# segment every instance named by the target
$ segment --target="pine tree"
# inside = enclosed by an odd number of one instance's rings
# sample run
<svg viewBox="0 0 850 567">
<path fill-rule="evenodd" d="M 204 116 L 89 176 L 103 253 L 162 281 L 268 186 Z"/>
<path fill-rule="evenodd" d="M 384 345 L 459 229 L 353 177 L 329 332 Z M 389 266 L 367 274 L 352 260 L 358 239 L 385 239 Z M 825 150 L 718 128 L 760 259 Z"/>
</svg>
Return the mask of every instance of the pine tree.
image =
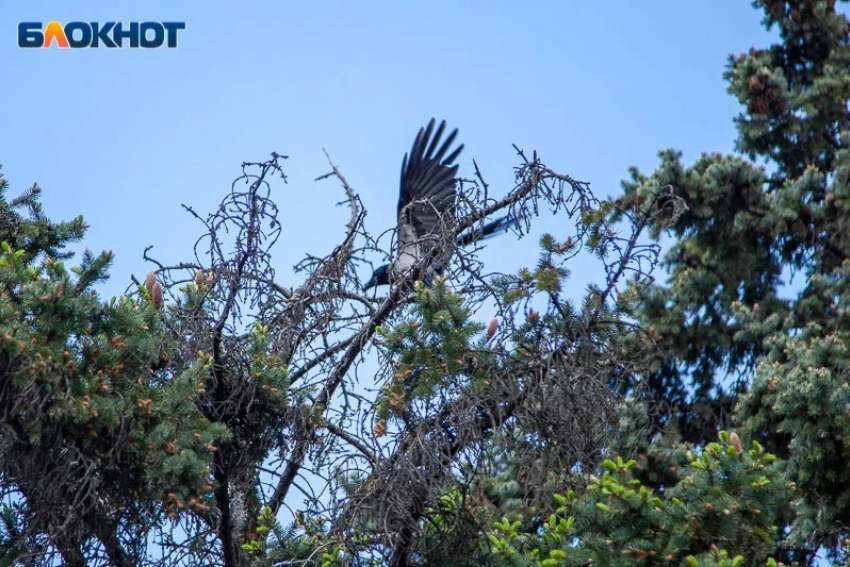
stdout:
<svg viewBox="0 0 850 567">
<path fill-rule="evenodd" d="M 739 134 L 736 147 L 743 155 L 703 154 L 693 166 L 682 165 L 678 151 L 661 152 L 661 166 L 649 177 L 634 170 L 620 202 L 631 206 L 660 186 L 671 184 L 690 207 L 673 229 L 675 239 L 662 264 L 669 274 L 669 282 L 646 289 L 636 316 L 654 334 L 665 355 L 650 376 L 635 377 L 656 407 L 671 406 L 659 414 L 657 424 L 697 444 L 715 440 L 718 429 L 741 423 L 768 449 L 787 460 L 786 474 L 799 487 L 796 503 L 782 514 L 783 521 L 794 523 L 787 545 L 801 548 L 804 557 L 824 545 L 839 553 L 848 520 L 848 439 L 845 310 L 850 247 L 846 229 L 850 191 L 850 23 L 831 0 L 755 1 L 764 11 L 764 25 L 778 29 L 781 43 L 731 57 L 725 74 L 731 92 L 746 109 L 735 119 Z M 789 275 L 797 275 L 793 295 L 783 289 Z"/>
<path fill-rule="evenodd" d="M 661 266 L 670 273 L 669 284 L 653 286 L 645 296 L 639 317 L 657 333 L 662 346 L 669 354 L 650 379 L 651 390 L 657 400 L 672 404 L 679 416 L 678 423 L 685 438 L 696 441 L 715 437 L 716 425 L 727 421 L 738 391 L 767 349 L 759 337 L 738 335 L 737 305 L 743 305 L 763 319 L 794 314 L 797 326 L 831 316 L 826 305 L 817 305 L 806 287 L 795 300 L 784 300 L 780 292 L 787 272 L 805 275 L 833 272 L 846 259 L 847 249 L 842 224 L 842 195 L 847 188 L 848 100 L 850 85 L 847 19 L 835 11 L 835 1 L 762 2 L 767 27 L 778 26 L 783 43 L 730 58 L 726 75 L 730 91 L 747 109 L 736 120 L 739 132 L 737 148 L 749 158 L 766 164 L 766 169 L 737 155 L 704 154 L 689 168 L 681 163 L 678 151 L 662 151 L 660 167 L 649 177 L 633 170 L 621 201 L 626 207 L 660 186 L 671 184 L 690 207 L 673 229 L 676 239 Z"/>
<path fill-rule="evenodd" d="M 268 187 L 284 156 L 242 166 L 244 174 L 216 211 L 205 218 L 190 210 L 205 230 L 193 261 L 158 267 L 124 297 L 102 301 L 92 286 L 106 278 L 112 255 L 86 253 L 73 269 L 65 246 L 85 237 L 83 219 L 54 224 L 42 213 L 37 186 L 12 201 L 0 176 L 0 460 L 0 565 L 86 564 L 357 565 L 746 565 L 808 564 L 822 547 L 837 561 L 847 561 L 850 516 L 850 355 L 850 297 L 850 236 L 850 25 L 831 0 L 761 1 L 766 26 L 779 28 L 780 43 L 730 58 L 725 76 L 742 106 L 736 155 L 705 154 L 688 167 L 674 149 L 660 152 L 661 164 L 650 176 L 633 169 L 619 198 L 599 202 L 587 186 L 520 154 L 516 185 L 503 200 L 482 210 L 471 204 L 481 187 L 462 185 L 459 230 L 507 208 L 528 224 L 542 202 L 561 214 L 573 234 L 542 237 L 537 264 L 497 278 L 485 277 L 473 254 L 460 252 L 449 276 L 427 287 L 410 279 L 380 298 L 358 295 L 365 217 L 355 194 L 335 167 L 352 213 L 343 242 L 324 258 L 309 256 L 295 270 L 303 279 L 292 289 L 276 283 L 271 249 L 282 230 Z M 601 261 L 605 275 L 576 303 L 564 298 L 570 260 L 583 249 Z M 321 481 L 289 522 L 281 514 L 306 469 Z M 354 390 L 369 351 L 379 360 L 373 397 Z M 663 232 L 674 237 L 660 264 L 668 281 L 650 280 Z M 791 272 L 805 279 L 789 299 L 785 280 Z"/>
<path fill-rule="evenodd" d="M 175 344 L 168 338 L 160 312 L 147 300 L 100 300 L 92 285 L 106 279 L 112 255 L 106 252 L 96 256 L 86 251 L 79 265 L 69 269 L 64 262 L 72 258 L 64 247 L 83 238 L 86 227 L 81 217 L 67 223 L 52 223 L 45 216 L 38 201 L 40 189 L 35 186 L 18 199 L 4 200 L 7 183 L 0 175 L 0 400 L 0 474 L 3 498 L 0 533 L 0 563 L 38 564 L 58 554 L 66 565 L 83 565 L 97 557 L 113 565 L 136 565 L 144 558 L 145 535 L 167 514 L 187 505 L 202 512 L 211 486 L 209 460 L 214 441 L 226 433 L 205 420 L 186 393 L 194 388 L 188 374 L 178 375 L 172 359 Z"/>
</svg>

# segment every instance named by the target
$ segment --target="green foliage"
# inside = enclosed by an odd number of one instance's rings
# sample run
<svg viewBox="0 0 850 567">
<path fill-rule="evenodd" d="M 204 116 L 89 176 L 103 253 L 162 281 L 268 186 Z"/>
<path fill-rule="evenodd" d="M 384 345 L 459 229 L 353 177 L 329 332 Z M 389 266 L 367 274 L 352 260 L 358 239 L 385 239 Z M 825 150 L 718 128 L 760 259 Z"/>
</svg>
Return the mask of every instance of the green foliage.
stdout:
<svg viewBox="0 0 850 567">
<path fill-rule="evenodd" d="M 850 248 L 847 229 L 850 170 L 850 47 L 848 22 L 831 1 L 765 2 L 753 3 L 764 8 L 767 27 L 777 26 L 782 43 L 730 57 L 726 76 L 730 91 L 747 109 L 735 119 L 740 133 L 736 147 L 750 159 L 765 162 L 767 169 L 736 156 L 704 155 L 691 167 L 683 166 L 678 151 L 661 152 L 661 167 L 649 177 L 632 170 L 632 180 L 624 184 L 623 206 L 639 206 L 643 197 L 662 185 L 671 184 L 690 207 L 672 230 L 676 239 L 664 259 L 670 280 L 642 290 L 636 314 L 668 356 L 643 381 L 645 398 L 672 405 L 673 428 L 693 443 L 713 440 L 718 427 L 729 426 L 739 394 L 747 392 L 736 416 L 766 447 L 788 461 L 785 472 L 801 489 L 796 502 L 782 513 L 784 523 L 794 524 L 787 543 L 811 550 L 823 545 L 837 551 L 847 535 L 848 503 L 846 466 L 848 438 L 846 360 L 843 345 L 847 339 L 846 286 Z M 789 272 L 808 276 L 796 296 L 786 300 L 781 277 Z M 663 422 L 672 416 L 665 410 Z"/>
<path fill-rule="evenodd" d="M 657 188 L 670 183 L 689 206 L 671 232 L 675 238 L 663 261 L 669 280 L 641 290 L 634 314 L 665 354 L 648 376 L 635 377 L 626 388 L 659 409 L 655 424 L 698 444 L 715 440 L 717 429 L 738 424 L 787 462 L 786 475 L 801 488 L 796 502 L 782 513 L 783 530 L 792 527 L 787 543 L 811 554 L 822 545 L 840 554 L 850 517 L 846 470 L 848 437 L 846 359 L 844 348 L 849 327 L 846 319 L 850 204 L 850 25 L 831 0 L 761 1 L 753 4 L 764 9 L 766 26 L 778 28 L 780 43 L 730 57 L 725 75 L 731 92 L 746 109 L 736 119 L 739 135 L 736 148 L 748 158 L 705 153 L 691 166 L 682 165 L 680 152 L 662 151 L 660 167 L 649 177 L 633 170 L 619 203 L 626 209 L 637 207 Z M 790 298 L 783 279 L 788 274 L 801 275 Z M 661 224 L 654 227 L 654 237 L 661 237 Z"/>
<path fill-rule="evenodd" d="M 155 384 L 153 367 L 168 363 L 160 320 L 154 308 L 126 299 L 101 303 L 89 286 L 102 278 L 112 256 L 105 253 L 95 258 L 86 253 L 75 283 L 61 261 L 47 259 L 40 270 L 24 263 L 23 250 L 14 251 L 4 242 L 0 265 L 0 280 L 15 283 L 11 291 L 8 286 L 0 298 L 0 347 L 4 362 L 4 374 L 20 393 L 13 402 L 20 407 L 31 389 L 37 389 L 45 419 L 19 418 L 13 421 L 21 442 L 31 449 L 51 441 L 57 430 L 86 432 L 76 447 L 101 464 L 115 448 L 127 444 L 126 452 L 149 456 L 136 464 L 141 469 L 152 466 L 154 474 L 148 480 L 164 490 L 182 488 L 198 492 L 209 473 L 199 455 L 215 436 L 210 430 L 197 437 L 191 431 L 208 429 L 198 411 L 185 401 L 191 400 L 191 389 L 185 386 L 191 371 L 165 389 Z"/>
<path fill-rule="evenodd" d="M 101 301 L 91 286 L 106 279 L 112 255 L 107 252 L 96 256 L 86 251 L 79 266 L 69 269 L 57 258 L 63 245 L 82 236 L 82 219 L 70 226 L 49 224 L 33 201 L 14 200 L 31 208 L 32 219 L 8 214 L 19 231 L 0 244 L 0 380 L 5 384 L 0 395 L 3 434 L 0 438 L 0 459 L 4 489 L 19 493 L 33 524 L 18 525 L 1 544 L 6 550 L 19 549 L 25 538 L 42 531 L 52 538 L 67 537 L 51 528 L 68 513 L 79 514 L 94 534 L 106 523 L 126 523 L 126 529 L 139 529 L 154 518 L 161 505 L 173 515 L 186 505 L 201 512 L 210 510 L 205 495 L 212 489 L 209 461 L 217 440 L 226 436 L 226 430 L 207 421 L 193 402 L 193 375 L 197 369 L 180 372 L 172 359 L 175 343 L 169 339 L 161 313 L 151 305 L 124 298 Z M 80 497 L 69 478 L 88 490 Z"/>
<path fill-rule="evenodd" d="M 250 539 L 240 547 L 254 559 L 261 558 L 266 548 L 265 541 L 271 531 L 275 528 L 277 523 L 270 507 L 264 507 L 261 513 L 256 520 L 256 529 L 255 527 L 256 538 Z"/>
<path fill-rule="evenodd" d="M 269 167 L 206 222 L 214 253 L 223 254 L 217 235 L 238 226 L 236 260 L 218 257 L 212 274 L 201 272 L 177 294 L 169 271 L 169 301 L 160 308 L 144 285 L 135 296 L 102 301 L 93 287 L 107 278 L 112 255 L 84 253 L 78 266 L 66 267 L 68 245 L 84 238 L 83 218 L 55 224 L 44 216 L 36 185 L 16 199 L 6 200 L 7 181 L 0 175 L 0 534 L 0 567 L 60 549 L 63 563 L 84 565 L 95 538 L 112 564 L 140 564 L 147 539 L 169 519 L 184 520 L 192 543 L 173 546 L 208 561 L 237 565 L 378 565 L 391 554 L 400 564 L 479 565 L 805 565 L 824 547 L 834 561 L 847 561 L 850 518 L 850 292 L 850 24 L 830 0 L 761 0 L 765 25 L 778 27 L 780 43 L 730 57 L 725 77 L 744 110 L 737 118 L 739 155 L 703 154 L 689 166 L 675 149 L 660 151 L 660 166 L 649 176 L 633 168 L 618 200 L 599 202 L 579 196 L 576 241 L 543 235 L 537 264 L 493 282 L 500 315 L 487 327 L 474 321 L 474 307 L 439 278 L 431 289 L 417 284 L 403 322 L 381 327 L 396 307 L 364 308 L 361 332 L 335 343 L 332 337 L 358 325 L 358 311 L 340 307 L 351 241 L 340 247 L 325 271 L 310 261 L 307 287 L 283 293 L 267 263 L 276 220 L 263 229 L 260 217 L 276 206 L 257 195 Z M 350 413 L 335 421 L 335 404 L 366 407 L 356 395 L 334 396 L 374 330 L 393 373 L 367 411 L 379 439 L 392 419 L 399 435 L 385 444 L 354 430 Z M 298 511 L 285 529 L 275 515 L 309 457 L 312 466 L 334 470 L 345 500 L 328 514 Z M 609 255 L 644 244 L 617 240 L 616 222 L 640 232 L 648 221 L 650 245 L 673 236 L 661 265 L 668 280 L 625 282 Z M 605 261 L 607 281 L 591 285 L 578 308 L 562 298 L 569 259 L 581 249 Z M 274 449 L 283 464 L 270 498 L 263 467 Z M 535 158 L 517 171 L 521 188 L 545 171 Z M 245 298 L 261 312 L 245 332 L 238 303 Z M 783 287 L 788 273 L 806 276 L 792 295 Z"/>
<path fill-rule="evenodd" d="M 847 316 L 850 299 L 847 289 L 850 273 L 850 262 L 846 262 L 830 277 L 815 274 L 810 283 L 809 303 L 814 310 L 826 305 L 832 316 L 819 318 L 822 322 L 811 322 L 798 330 L 793 315 L 782 319 L 775 316 L 768 321 L 750 320 L 751 333 L 762 333 L 775 329 L 764 341 L 771 350 L 760 364 L 750 392 L 743 398 L 738 412 L 752 433 L 773 446 L 787 461 L 787 473 L 801 489 L 801 499 L 795 503 L 796 517 L 789 543 L 816 548 L 822 543 L 835 548 L 840 542 L 841 532 L 836 532 L 836 526 L 846 525 L 850 519 L 850 476 L 846 464 L 850 458 L 850 382 L 846 370 L 850 362 L 850 326 Z M 741 313 L 742 320 L 748 320 L 746 313 Z"/>
<path fill-rule="evenodd" d="M 463 303 L 463 299 L 447 287 L 445 279 L 438 279 L 432 288 L 427 288 L 419 281 L 414 294 L 414 306 L 410 320 L 381 332 L 389 354 L 397 358 L 393 379 L 384 388 L 378 402 L 377 416 L 382 422 L 393 416 L 398 417 L 417 399 L 431 399 L 438 388 L 460 387 L 457 380 L 470 373 L 473 384 L 482 383 L 487 379 L 480 373 L 471 372 L 474 367 L 474 357 L 470 341 L 483 327 L 470 319 L 472 313 Z"/>
<path fill-rule="evenodd" d="M 22 261 L 28 264 L 41 254 L 58 259 L 68 259 L 72 254 L 62 249 L 69 244 L 83 239 L 87 227 L 81 215 L 68 222 L 53 223 L 44 214 L 42 205 L 38 200 L 42 190 L 35 184 L 18 197 L 10 200 L 5 197 L 8 187 L 8 181 L 0 172 L 0 242 L 7 242 L 12 249 L 23 251 Z M 24 214 L 20 213 L 23 208 Z"/>
<path fill-rule="evenodd" d="M 776 527 L 777 511 L 789 501 L 791 491 L 786 487 L 774 458 L 754 442 L 751 450 L 745 451 L 736 435 L 721 433 L 721 442 L 708 444 L 702 451 L 689 450 L 675 468 L 675 482 L 661 490 L 653 490 L 634 477 L 637 461 L 618 458 L 604 460 L 602 476 L 591 476 L 584 487 L 555 497 L 555 508 L 549 516 L 541 519 L 535 532 L 523 531 L 524 522 L 507 520 L 495 522 L 488 536 L 487 565 L 536 565 L 541 566 L 602 564 L 607 565 L 664 565 L 679 564 L 712 565 L 767 564 L 782 538 Z"/>
<path fill-rule="evenodd" d="M 747 109 L 736 120 L 740 135 L 736 146 L 752 160 L 766 160 L 770 172 L 737 156 L 704 154 L 689 168 L 681 163 L 681 153 L 671 150 L 660 153 L 661 165 L 650 177 L 633 170 L 620 202 L 625 209 L 637 207 L 656 189 L 670 183 L 689 206 L 672 231 L 676 238 L 662 263 L 670 275 L 667 285 L 658 284 L 643 292 L 636 317 L 655 333 L 659 346 L 669 354 L 648 381 L 653 396 L 676 407 L 679 431 L 690 441 L 711 440 L 732 411 L 737 387 L 744 384 L 767 349 L 759 336 L 740 334 L 741 326 L 735 315 L 736 303 L 761 310 L 762 316 L 796 314 L 798 327 L 805 319 L 825 316 L 824 305 L 810 312 L 809 294 L 805 289 L 795 301 L 780 298 L 783 271 L 828 274 L 839 266 L 850 250 L 844 227 L 847 218 L 848 142 L 847 100 L 850 95 L 850 50 L 846 17 L 835 13 L 835 2 L 801 0 L 789 2 L 762 1 L 767 26 L 778 26 L 783 43 L 730 58 L 726 76 L 730 91 Z M 659 237 L 662 225 L 655 225 L 654 236 Z M 721 384 L 724 376 L 738 376 Z"/>
</svg>

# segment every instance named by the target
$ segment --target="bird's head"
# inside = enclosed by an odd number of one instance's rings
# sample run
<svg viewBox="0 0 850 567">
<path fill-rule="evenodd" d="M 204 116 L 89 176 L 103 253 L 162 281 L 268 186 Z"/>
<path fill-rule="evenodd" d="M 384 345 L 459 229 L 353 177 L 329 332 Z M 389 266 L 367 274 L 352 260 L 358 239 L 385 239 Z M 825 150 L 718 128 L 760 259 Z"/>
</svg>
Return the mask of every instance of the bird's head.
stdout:
<svg viewBox="0 0 850 567">
<path fill-rule="evenodd" d="M 363 287 L 363 291 L 366 291 L 372 287 L 383 285 L 390 285 L 390 280 L 389 265 L 384 265 L 375 269 L 371 277 Z"/>
</svg>

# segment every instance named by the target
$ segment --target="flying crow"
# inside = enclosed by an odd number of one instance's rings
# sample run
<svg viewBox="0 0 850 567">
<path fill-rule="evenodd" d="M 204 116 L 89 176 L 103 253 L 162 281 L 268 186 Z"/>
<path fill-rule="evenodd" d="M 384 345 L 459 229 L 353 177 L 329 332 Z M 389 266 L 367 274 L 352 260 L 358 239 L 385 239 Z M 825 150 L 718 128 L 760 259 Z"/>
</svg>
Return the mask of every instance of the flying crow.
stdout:
<svg viewBox="0 0 850 567">
<path fill-rule="evenodd" d="M 453 130 L 441 144 L 441 138 L 447 125 L 444 120 L 435 128 L 436 123 L 433 117 L 425 128 L 420 129 L 409 155 L 405 154 L 402 165 L 398 214 L 397 236 L 398 242 L 396 260 L 390 265 L 383 265 L 376 269 L 363 289 L 399 281 L 421 259 L 433 251 L 434 247 L 439 245 L 441 235 L 454 230 L 457 191 L 456 174 L 459 166 L 453 163 L 463 149 L 462 144 L 449 154 L 449 150 L 457 135 L 457 129 Z M 506 216 L 490 222 L 481 228 L 469 231 L 456 237 L 456 245 L 461 246 L 495 235 L 500 229 L 506 230 L 514 222 L 512 217 Z M 429 285 L 435 275 L 442 275 L 452 250 L 448 250 L 435 259 L 423 278 Z"/>
</svg>

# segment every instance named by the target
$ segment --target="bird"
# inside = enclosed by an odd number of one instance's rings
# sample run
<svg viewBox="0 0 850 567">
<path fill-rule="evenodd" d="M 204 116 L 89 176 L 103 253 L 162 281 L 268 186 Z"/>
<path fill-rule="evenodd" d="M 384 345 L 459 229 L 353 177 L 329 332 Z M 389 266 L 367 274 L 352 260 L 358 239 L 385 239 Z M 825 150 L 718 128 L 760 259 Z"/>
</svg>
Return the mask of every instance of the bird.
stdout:
<svg viewBox="0 0 850 567">
<path fill-rule="evenodd" d="M 363 291 L 382 285 L 388 285 L 404 278 L 407 273 L 417 262 L 431 253 L 435 247 L 440 245 L 441 235 L 453 231 L 456 223 L 457 173 L 459 166 L 453 163 L 464 148 L 463 143 L 448 153 L 459 132 L 456 128 L 441 142 L 446 126 L 445 119 L 438 125 L 433 117 L 427 125 L 419 130 L 409 154 L 404 155 L 401 171 L 397 232 L 398 238 L 396 259 L 392 263 L 378 267 L 364 286 Z M 505 231 L 516 223 L 513 215 L 507 215 L 455 237 L 456 246 L 463 246 L 495 235 L 501 230 Z M 425 284 L 430 285 L 435 275 L 442 275 L 451 253 L 450 249 L 438 255 L 423 277 Z"/>
</svg>

